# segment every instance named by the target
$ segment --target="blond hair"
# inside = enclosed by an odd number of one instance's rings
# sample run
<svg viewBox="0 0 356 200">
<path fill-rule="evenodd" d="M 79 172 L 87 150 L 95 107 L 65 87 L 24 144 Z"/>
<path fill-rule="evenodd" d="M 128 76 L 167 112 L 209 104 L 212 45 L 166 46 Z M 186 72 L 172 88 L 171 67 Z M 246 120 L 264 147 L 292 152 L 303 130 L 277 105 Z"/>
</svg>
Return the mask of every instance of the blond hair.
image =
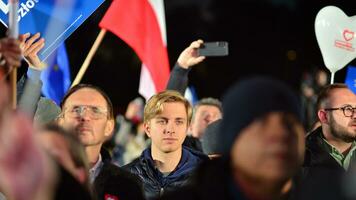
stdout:
<svg viewBox="0 0 356 200">
<path fill-rule="evenodd" d="M 162 113 L 163 109 L 163 104 L 166 103 L 177 103 L 175 102 L 181 103 L 185 106 L 187 115 L 187 121 L 189 125 L 192 115 L 192 108 L 188 100 L 183 97 L 179 92 L 171 90 L 165 90 L 151 97 L 147 102 L 144 108 L 144 123 L 146 123 L 158 115 Z"/>
</svg>

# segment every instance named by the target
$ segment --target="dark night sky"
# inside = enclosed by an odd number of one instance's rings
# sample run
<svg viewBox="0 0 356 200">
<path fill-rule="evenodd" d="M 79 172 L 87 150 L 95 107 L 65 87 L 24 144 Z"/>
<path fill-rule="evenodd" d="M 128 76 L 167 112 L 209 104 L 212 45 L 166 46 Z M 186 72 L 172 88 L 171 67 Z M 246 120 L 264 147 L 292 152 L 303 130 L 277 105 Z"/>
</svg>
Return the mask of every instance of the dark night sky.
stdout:
<svg viewBox="0 0 356 200">
<path fill-rule="evenodd" d="M 240 78 L 255 74 L 268 74 L 288 82 L 297 92 L 298 90 L 303 71 L 315 68 L 324 68 L 322 58 L 316 40 L 314 32 L 314 22 L 317 12 L 325 6 L 330 5 L 338 6 L 349 16 L 356 15 L 356 2 L 349 0 L 342 1 L 312 0 L 185 0 L 165 0 L 168 52 L 171 66 L 173 66 L 180 52 L 193 41 L 200 38 L 206 41 L 216 41 L 223 40 L 229 42 L 229 57 L 208 58 L 202 64 L 195 66 L 190 75 L 190 84 L 195 87 L 200 98 L 208 96 L 220 98 L 226 88 Z M 132 50 L 123 42 L 113 34 L 107 33 L 82 82 L 94 84 L 101 87 L 108 93 L 112 100 L 117 112 L 123 112 L 128 102 L 138 95 L 138 89 L 140 69 L 140 61 Z M 71 67 L 73 80 L 96 37 L 100 30 L 97 25 L 112 1 L 108 0 L 66 41 Z M 336 82 L 342 82 L 345 75 L 345 70 L 340 70 L 336 76 Z M 295 59 L 288 59 L 289 54 L 295 55 Z"/>
</svg>

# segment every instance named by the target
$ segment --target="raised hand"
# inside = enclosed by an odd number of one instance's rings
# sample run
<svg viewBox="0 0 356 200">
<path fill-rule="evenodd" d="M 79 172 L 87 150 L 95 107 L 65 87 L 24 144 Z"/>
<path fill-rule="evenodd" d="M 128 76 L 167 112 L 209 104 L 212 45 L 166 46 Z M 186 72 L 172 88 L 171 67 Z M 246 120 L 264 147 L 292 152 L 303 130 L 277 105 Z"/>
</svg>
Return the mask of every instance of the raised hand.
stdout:
<svg viewBox="0 0 356 200">
<path fill-rule="evenodd" d="M 45 42 L 44 38 L 40 38 L 40 33 L 36 33 L 36 34 L 31 36 L 29 32 L 25 34 L 21 35 L 20 34 L 19 39 L 21 43 L 21 48 L 23 52 L 23 55 L 31 68 L 33 68 L 37 70 L 41 70 L 45 68 L 45 64 L 39 59 L 38 52 L 45 46 Z"/>
<path fill-rule="evenodd" d="M 186 48 L 180 55 L 177 61 L 178 65 L 186 69 L 199 63 L 203 61 L 206 58 L 203 56 L 198 56 L 197 49 L 204 43 L 203 40 L 197 40 L 193 42 L 192 42 L 189 47 Z"/>
</svg>

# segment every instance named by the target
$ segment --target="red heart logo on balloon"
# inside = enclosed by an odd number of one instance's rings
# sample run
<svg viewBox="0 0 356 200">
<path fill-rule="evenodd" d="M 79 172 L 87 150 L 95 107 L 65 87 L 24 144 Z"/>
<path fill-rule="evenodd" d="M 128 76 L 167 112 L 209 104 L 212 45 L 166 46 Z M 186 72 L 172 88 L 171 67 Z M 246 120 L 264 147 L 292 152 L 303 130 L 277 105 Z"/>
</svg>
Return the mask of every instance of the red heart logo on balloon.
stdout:
<svg viewBox="0 0 356 200">
<path fill-rule="evenodd" d="M 345 40 L 348 41 L 352 40 L 354 37 L 354 32 L 353 31 L 345 30 L 344 29 L 343 35 Z"/>
</svg>

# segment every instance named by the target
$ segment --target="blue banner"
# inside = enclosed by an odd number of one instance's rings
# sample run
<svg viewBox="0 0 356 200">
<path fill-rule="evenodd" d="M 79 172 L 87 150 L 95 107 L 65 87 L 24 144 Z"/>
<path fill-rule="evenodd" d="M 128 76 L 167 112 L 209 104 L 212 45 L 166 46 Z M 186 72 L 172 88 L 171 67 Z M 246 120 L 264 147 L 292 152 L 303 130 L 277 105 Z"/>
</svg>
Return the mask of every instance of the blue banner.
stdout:
<svg viewBox="0 0 356 200">
<path fill-rule="evenodd" d="M 356 94 L 356 67 L 352 66 L 348 66 L 347 73 L 345 81 L 345 83 L 350 89 L 351 90 Z"/>
<path fill-rule="evenodd" d="M 39 58 L 43 61 L 80 26 L 103 2 L 105 0 L 19 0 L 18 21 L 19 19 L 19 32 L 22 34 L 29 32 L 33 34 L 40 32 L 46 43 L 43 49 L 39 53 Z M 8 0 L 0 0 L 0 20 L 7 28 L 8 24 L 8 15 L 9 9 L 8 4 Z"/>
</svg>

